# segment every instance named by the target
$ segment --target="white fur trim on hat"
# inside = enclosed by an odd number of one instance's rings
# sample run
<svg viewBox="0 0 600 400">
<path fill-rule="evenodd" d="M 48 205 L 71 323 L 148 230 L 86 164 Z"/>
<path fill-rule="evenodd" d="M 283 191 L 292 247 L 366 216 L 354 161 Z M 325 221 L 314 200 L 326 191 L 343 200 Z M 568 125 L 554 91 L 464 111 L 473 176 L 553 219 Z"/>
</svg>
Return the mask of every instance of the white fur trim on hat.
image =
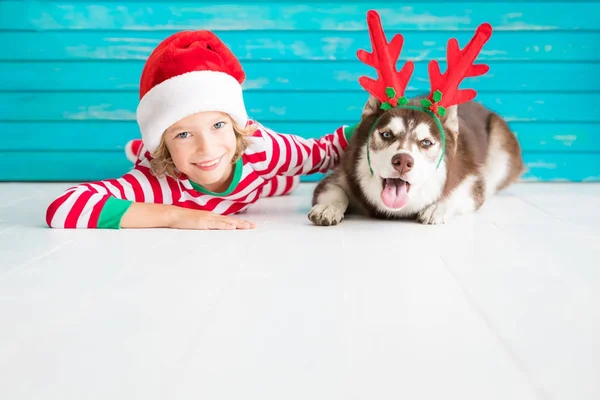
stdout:
<svg viewBox="0 0 600 400">
<path fill-rule="evenodd" d="M 245 107 L 241 85 L 236 79 L 226 73 L 215 71 L 191 71 L 166 80 L 155 86 L 144 95 L 137 108 L 136 115 L 144 144 L 151 153 L 156 150 L 165 130 L 175 123 L 188 116 L 201 111 L 218 111 L 226 113 L 241 127 L 245 127 L 248 117 Z"/>
</svg>

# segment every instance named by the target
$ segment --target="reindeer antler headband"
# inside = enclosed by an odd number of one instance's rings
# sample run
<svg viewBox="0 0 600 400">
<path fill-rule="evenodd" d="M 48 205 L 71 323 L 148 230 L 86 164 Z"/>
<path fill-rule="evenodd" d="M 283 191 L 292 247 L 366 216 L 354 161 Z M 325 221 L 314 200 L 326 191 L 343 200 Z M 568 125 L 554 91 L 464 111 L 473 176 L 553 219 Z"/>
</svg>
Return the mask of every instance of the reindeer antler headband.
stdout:
<svg viewBox="0 0 600 400">
<path fill-rule="evenodd" d="M 432 116 L 440 131 L 442 139 L 442 153 L 437 165 L 439 167 L 445 151 L 445 134 L 439 118 L 444 116 L 447 108 L 456 105 L 467 102 L 475 98 L 477 93 L 474 89 L 459 89 L 458 87 L 464 78 L 484 75 L 489 70 L 489 66 L 485 64 L 474 65 L 473 63 L 484 45 L 492 35 L 492 26 L 488 23 L 483 23 L 476 29 L 476 33 L 461 52 L 456 38 L 449 39 L 447 46 L 447 71 L 442 75 L 437 60 L 430 60 L 428 67 L 430 82 L 430 92 L 427 98 L 421 100 L 421 107 L 410 105 L 404 93 L 414 69 L 414 64 L 412 60 L 407 61 L 400 71 L 396 71 L 396 63 L 399 58 L 404 42 L 402 34 L 396 34 L 388 44 L 379 15 L 375 10 L 369 10 L 367 14 L 367 21 L 373 52 L 369 53 L 364 50 L 358 50 L 357 55 L 362 62 L 376 70 L 378 79 L 374 80 L 363 75 L 359 79 L 360 85 L 368 92 L 382 102 L 381 108 L 385 110 L 395 107 L 407 108 L 426 112 Z M 370 166 L 370 161 L 367 143 L 367 157 Z M 376 124 L 377 120 L 371 130 L 371 134 Z"/>
</svg>

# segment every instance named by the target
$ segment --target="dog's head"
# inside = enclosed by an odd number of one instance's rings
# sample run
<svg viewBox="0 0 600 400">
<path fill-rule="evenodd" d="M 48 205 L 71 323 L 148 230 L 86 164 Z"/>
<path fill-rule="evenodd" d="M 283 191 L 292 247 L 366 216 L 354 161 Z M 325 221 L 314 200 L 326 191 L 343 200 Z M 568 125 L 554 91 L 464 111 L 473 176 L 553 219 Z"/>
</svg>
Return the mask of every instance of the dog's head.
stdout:
<svg viewBox="0 0 600 400">
<path fill-rule="evenodd" d="M 435 119 L 426 112 L 403 107 L 393 108 L 386 111 L 382 110 L 380 101 L 371 95 L 363 110 L 361 129 L 370 130 L 365 144 L 373 177 L 380 180 L 382 192 L 381 198 L 386 207 L 392 210 L 403 208 L 413 192 L 417 191 L 436 173 L 440 159 L 443 155 L 442 134 Z M 447 109 L 444 117 L 439 119 L 445 135 L 445 148 L 455 141 L 458 131 L 457 105 Z M 409 103 L 418 107 L 420 103 L 417 98 Z M 445 167 L 443 158 L 439 167 Z"/>
<path fill-rule="evenodd" d="M 456 38 L 449 39 L 447 49 L 447 68 L 445 74 L 441 73 L 437 60 L 431 60 L 428 66 L 431 93 L 419 103 L 417 98 L 410 101 L 404 95 L 414 68 L 414 60 L 406 61 L 399 71 L 396 67 L 405 40 L 401 34 L 396 34 L 388 43 L 378 12 L 370 9 L 367 13 L 367 23 L 373 51 L 357 50 L 358 59 L 377 71 L 377 80 L 362 75 L 358 81 L 371 96 L 364 107 L 360 139 L 366 139 L 367 159 L 371 176 L 368 183 L 374 189 L 373 184 L 377 179 L 381 179 L 381 200 L 388 210 L 398 210 L 408 204 L 410 192 L 417 190 L 434 175 L 445 150 L 442 140 L 458 134 L 457 106 L 473 99 L 477 92 L 472 89 L 458 89 L 463 78 L 483 75 L 490 69 L 486 64 L 472 64 L 486 41 L 490 38 L 492 31 L 491 25 L 487 23 L 479 25 L 474 36 L 461 51 Z M 365 128 L 371 133 L 364 137 Z M 446 167 L 442 161 L 439 167 Z M 385 108 L 380 107 L 385 101 Z"/>
</svg>

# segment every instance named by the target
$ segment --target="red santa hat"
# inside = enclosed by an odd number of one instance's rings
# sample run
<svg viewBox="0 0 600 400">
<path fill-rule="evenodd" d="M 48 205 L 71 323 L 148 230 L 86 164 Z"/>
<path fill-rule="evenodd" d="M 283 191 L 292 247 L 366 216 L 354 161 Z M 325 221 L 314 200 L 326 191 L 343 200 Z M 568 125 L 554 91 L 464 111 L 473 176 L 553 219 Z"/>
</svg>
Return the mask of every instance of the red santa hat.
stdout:
<svg viewBox="0 0 600 400">
<path fill-rule="evenodd" d="M 136 115 L 144 144 L 150 152 L 155 151 L 165 130 L 173 124 L 192 114 L 203 111 L 219 111 L 227 113 L 239 125 L 244 127 L 248 121 L 241 86 L 245 79 L 245 74 L 239 61 L 221 40 L 211 32 L 202 30 L 179 32 L 165 39 L 150 55 L 143 69 L 140 84 L 140 99 Z"/>
</svg>

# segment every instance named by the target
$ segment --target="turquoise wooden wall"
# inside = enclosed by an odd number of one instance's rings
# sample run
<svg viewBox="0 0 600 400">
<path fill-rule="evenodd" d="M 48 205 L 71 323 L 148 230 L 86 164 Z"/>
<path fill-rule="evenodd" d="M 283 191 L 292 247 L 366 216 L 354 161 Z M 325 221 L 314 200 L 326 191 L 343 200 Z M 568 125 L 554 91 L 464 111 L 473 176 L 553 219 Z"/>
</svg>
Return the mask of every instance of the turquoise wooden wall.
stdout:
<svg viewBox="0 0 600 400">
<path fill-rule="evenodd" d="M 122 153 L 125 141 L 139 136 L 135 118 L 139 76 L 145 59 L 161 40 L 177 30 L 205 28 L 216 31 L 241 60 L 247 72 L 246 101 L 251 116 L 277 130 L 313 137 L 333 130 L 338 124 L 355 122 L 367 97 L 357 81 L 359 75 L 374 73 L 356 59 L 357 48 L 370 48 L 365 19 L 368 8 L 378 9 L 388 34 L 403 32 L 406 42 L 402 56 L 416 60 L 416 69 L 409 88 L 412 95 L 428 89 L 426 63 L 432 58 L 444 61 L 446 40 L 455 34 L 462 48 L 480 22 L 490 22 L 496 31 L 480 57 L 492 67 L 488 75 L 462 84 L 479 90 L 478 99 L 507 118 L 520 139 L 529 171 L 523 177 L 527 180 L 600 180 L 600 73 L 600 6 L 599 2 L 513 1 L 414 1 L 380 2 L 332 1 L 226 2 L 210 1 L 141 2 L 132 0 L 103 2 L 79 1 L 2 1 L 0 9 L 0 180 L 94 180 L 120 176 L 131 166 Z"/>
</svg>

